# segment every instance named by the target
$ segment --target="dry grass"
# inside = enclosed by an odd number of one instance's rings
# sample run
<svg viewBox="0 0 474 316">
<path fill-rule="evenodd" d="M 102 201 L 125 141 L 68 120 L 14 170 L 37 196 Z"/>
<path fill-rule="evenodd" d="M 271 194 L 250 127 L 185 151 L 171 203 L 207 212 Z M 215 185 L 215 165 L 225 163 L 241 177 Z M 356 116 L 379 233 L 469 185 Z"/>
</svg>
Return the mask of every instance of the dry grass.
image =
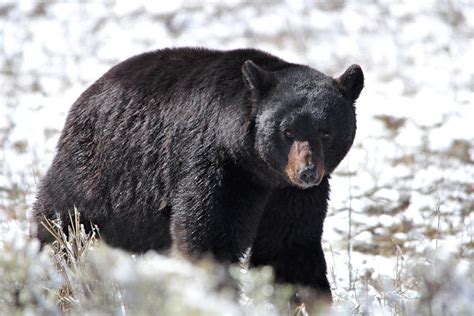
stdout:
<svg viewBox="0 0 474 316">
<path fill-rule="evenodd" d="M 44 225 L 55 238 L 54 243 L 40 252 L 37 240 L 17 236 L 18 240 L 2 243 L 0 295 L 0 314 L 45 313 L 53 315 L 66 314 L 114 314 L 124 315 L 147 314 L 178 315 L 306 315 L 305 307 L 288 304 L 293 288 L 286 286 L 275 286 L 271 269 L 246 270 L 239 267 L 226 268 L 207 260 L 193 265 L 179 259 L 167 258 L 154 253 L 136 256 L 108 247 L 97 239 L 98 233 L 96 229 L 87 234 L 79 221 L 79 212 L 75 209 L 67 235 L 60 228 L 61 223 L 45 220 Z M 374 270 L 367 270 L 361 273 L 353 269 L 350 289 L 344 289 L 344 284 L 338 284 L 334 270 L 330 270 L 333 286 L 335 302 L 331 312 L 324 307 L 312 306 L 316 313 L 366 314 L 421 315 L 469 315 L 473 313 L 472 298 L 474 294 L 473 265 L 454 258 L 439 257 L 432 253 L 426 253 L 424 258 L 408 258 L 396 241 L 392 241 L 396 252 L 393 276 L 380 275 Z M 332 249 L 328 261 L 334 260 Z"/>
</svg>

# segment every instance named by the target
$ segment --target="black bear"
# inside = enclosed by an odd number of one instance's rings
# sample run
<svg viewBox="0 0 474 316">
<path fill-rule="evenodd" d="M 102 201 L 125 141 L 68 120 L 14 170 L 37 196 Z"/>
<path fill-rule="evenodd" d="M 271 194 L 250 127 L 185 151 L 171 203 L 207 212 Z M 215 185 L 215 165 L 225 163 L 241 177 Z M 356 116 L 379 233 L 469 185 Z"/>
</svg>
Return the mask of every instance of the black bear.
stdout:
<svg viewBox="0 0 474 316">
<path fill-rule="evenodd" d="M 254 48 L 223 51 L 194 48 L 160 49 L 133 57 L 113 67 L 82 94 L 72 106 L 57 146 L 57 152 L 52 165 L 43 179 L 33 208 L 36 221 L 59 216 L 65 224 L 69 221 L 69 213 L 75 206 L 80 211 L 83 222 L 97 225 L 104 240 L 111 245 L 139 253 L 149 250 L 165 251 L 173 247 L 186 256 L 194 259 L 209 254 L 221 262 L 237 262 L 250 247 L 250 262 L 252 266 L 269 265 L 274 268 L 276 280 L 310 287 L 331 297 L 321 239 L 328 204 L 330 175 L 351 147 L 356 132 L 355 103 L 363 87 L 363 74 L 360 66 L 352 65 L 339 78 L 333 78 L 307 66 L 290 63 Z M 38 224 L 38 237 L 43 243 L 51 241 L 50 234 Z"/>
</svg>

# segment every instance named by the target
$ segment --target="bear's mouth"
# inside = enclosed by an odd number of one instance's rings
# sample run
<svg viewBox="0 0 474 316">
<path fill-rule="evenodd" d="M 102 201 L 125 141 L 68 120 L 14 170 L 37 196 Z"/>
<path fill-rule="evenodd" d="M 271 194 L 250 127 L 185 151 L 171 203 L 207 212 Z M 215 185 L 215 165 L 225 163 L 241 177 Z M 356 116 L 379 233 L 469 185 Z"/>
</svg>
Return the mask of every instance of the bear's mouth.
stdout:
<svg viewBox="0 0 474 316">
<path fill-rule="evenodd" d="M 301 180 L 299 177 L 295 177 L 294 175 L 295 173 L 293 172 L 289 173 L 287 169 L 287 174 L 288 178 L 291 183 L 292 184 L 302 189 L 307 189 L 312 187 L 317 186 L 321 183 L 325 175 L 324 168 L 321 173 L 318 172 L 318 175 L 314 177 L 314 180 L 306 182 Z"/>
</svg>

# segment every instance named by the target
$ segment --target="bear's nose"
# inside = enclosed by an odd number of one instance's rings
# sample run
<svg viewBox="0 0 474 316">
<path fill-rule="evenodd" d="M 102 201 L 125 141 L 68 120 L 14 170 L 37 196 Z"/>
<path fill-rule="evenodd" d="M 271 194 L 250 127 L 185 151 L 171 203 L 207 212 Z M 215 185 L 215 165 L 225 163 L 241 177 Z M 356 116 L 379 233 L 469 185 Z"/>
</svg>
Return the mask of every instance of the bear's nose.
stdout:
<svg viewBox="0 0 474 316">
<path fill-rule="evenodd" d="M 299 177 L 302 182 L 305 183 L 309 184 L 315 182 L 316 178 L 315 167 L 314 165 L 309 165 L 311 166 L 306 166 L 299 171 L 298 174 Z"/>
</svg>

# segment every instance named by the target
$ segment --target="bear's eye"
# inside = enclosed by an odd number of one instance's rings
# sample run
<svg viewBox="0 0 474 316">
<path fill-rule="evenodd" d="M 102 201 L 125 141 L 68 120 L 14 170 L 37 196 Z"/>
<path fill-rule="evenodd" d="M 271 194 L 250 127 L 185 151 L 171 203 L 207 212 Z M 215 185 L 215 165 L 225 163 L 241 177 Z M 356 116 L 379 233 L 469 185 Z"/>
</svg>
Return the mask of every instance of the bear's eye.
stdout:
<svg viewBox="0 0 474 316">
<path fill-rule="evenodd" d="M 326 141 L 331 139 L 331 135 L 329 131 L 325 130 L 321 130 L 320 133 L 319 131 L 321 139 Z"/>
<path fill-rule="evenodd" d="M 294 133 L 293 131 L 289 129 L 285 129 L 284 132 L 285 137 L 289 139 L 293 139 L 294 137 Z"/>
</svg>

